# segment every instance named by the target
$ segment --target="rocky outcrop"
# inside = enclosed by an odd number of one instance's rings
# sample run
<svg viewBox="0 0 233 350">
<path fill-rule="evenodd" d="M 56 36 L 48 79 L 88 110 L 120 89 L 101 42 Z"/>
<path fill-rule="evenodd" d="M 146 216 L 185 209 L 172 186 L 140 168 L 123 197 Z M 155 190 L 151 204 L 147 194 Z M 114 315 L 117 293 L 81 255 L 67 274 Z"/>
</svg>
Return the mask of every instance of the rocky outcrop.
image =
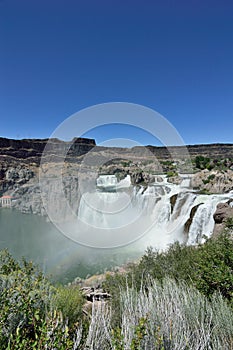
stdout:
<svg viewBox="0 0 233 350">
<path fill-rule="evenodd" d="M 226 222 L 227 218 L 233 217 L 233 207 L 230 206 L 230 202 L 229 201 L 226 203 L 219 203 L 217 206 L 216 211 L 214 215 L 214 219 L 216 224 L 220 224 Z"/>
<path fill-rule="evenodd" d="M 111 295 L 105 291 L 101 288 L 100 287 L 96 288 L 92 287 L 83 287 L 81 289 L 87 301 L 92 301 L 90 302 L 99 301 L 105 301 L 109 299 L 110 299 Z"/>
<path fill-rule="evenodd" d="M 226 193 L 232 190 L 233 190 L 233 171 L 228 169 L 228 170 L 223 171 L 213 170 L 211 171 L 207 170 L 203 170 L 193 175 L 191 182 L 191 186 L 195 189 L 200 190 L 205 190 L 210 193 Z"/>
<path fill-rule="evenodd" d="M 98 289 L 85 287 L 81 289 L 81 290 L 86 300 L 86 302 L 84 303 L 82 311 L 87 317 L 91 317 L 93 306 L 102 307 L 104 307 L 104 305 L 111 297 L 111 295 L 103 290 L 102 288 L 96 288 Z"/>
<path fill-rule="evenodd" d="M 233 217 L 233 207 L 231 206 L 232 202 L 230 199 L 227 203 L 219 203 L 217 206 L 214 216 L 215 226 L 213 234 L 215 235 L 221 232 L 224 228 L 226 224 L 228 219 L 232 219 Z"/>
</svg>

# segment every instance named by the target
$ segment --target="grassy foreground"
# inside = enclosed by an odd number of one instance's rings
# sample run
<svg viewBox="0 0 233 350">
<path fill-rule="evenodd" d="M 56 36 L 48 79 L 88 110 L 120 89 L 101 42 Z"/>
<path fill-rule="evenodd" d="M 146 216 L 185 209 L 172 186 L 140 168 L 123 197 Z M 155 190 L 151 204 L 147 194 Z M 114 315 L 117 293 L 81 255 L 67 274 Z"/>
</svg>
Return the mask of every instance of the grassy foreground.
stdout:
<svg viewBox="0 0 233 350">
<path fill-rule="evenodd" d="M 233 349 L 233 243 L 230 233 L 225 233 L 214 239 L 210 239 L 203 245 L 196 247 L 187 247 L 176 243 L 165 253 L 160 253 L 150 248 L 145 253 L 138 264 L 131 265 L 126 274 L 107 275 L 103 286 L 112 296 L 111 301 L 94 303 L 89 317 L 82 312 L 85 301 L 78 286 L 53 286 L 31 262 L 24 261 L 18 262 L 5 250 L 0 253 L 0 349 L 15 350 L 19 349 L 56 350 L 76 349 L 109 350 L 147 350 L 154 349 L 162 350 Z"/>
</svg>

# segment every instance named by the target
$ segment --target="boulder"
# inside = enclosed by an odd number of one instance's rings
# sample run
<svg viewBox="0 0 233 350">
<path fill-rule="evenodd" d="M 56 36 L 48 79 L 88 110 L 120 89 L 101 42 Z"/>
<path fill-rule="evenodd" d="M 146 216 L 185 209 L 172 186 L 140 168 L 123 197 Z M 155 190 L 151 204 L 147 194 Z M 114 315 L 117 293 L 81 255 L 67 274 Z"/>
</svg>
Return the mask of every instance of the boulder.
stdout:
<svg viewBox="0 0 233 350">
<path fill-rule="evenodd" d="M 216 211 L 214 215 L 214 220 L 216 224 L 220 224 L 225 222 L 229 217 L 233 217 L 233 208 L 228 204 L 230 203 L 219 203 L 217 206 Z"/>
</svg>

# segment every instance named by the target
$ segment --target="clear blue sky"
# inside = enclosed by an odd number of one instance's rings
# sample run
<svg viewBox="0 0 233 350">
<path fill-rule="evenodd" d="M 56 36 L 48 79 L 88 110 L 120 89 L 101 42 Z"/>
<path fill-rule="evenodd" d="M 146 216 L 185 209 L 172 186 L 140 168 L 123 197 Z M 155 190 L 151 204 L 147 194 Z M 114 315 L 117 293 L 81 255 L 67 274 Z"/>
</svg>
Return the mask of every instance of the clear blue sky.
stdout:
<svg viewBox="0 0 233 350">
<path fill-rule="evenodd" d="M 181 135 L 187 144 L 221 142 L 233 142 L 233 2 L 225 0 L 218 1 L 212 0 L 176 0 L 172 1 L 160 0 L 129 1 L 97 0 L 0 0 L 0 113 L 1 119 L 0 136 L 13 138 L 48 137 L 59 124 L 70 115 L 86 107 L 104 102 L 121 101 L 141 104 L 156 110 L 170 121 Z M 110 127 L 89 134 L 100 142 L 109 137 L 125 137 L 126 129 Z M 139 141 L 144 144 L 149 144 L 151 140 L 143 132 Z"/>
</svg>

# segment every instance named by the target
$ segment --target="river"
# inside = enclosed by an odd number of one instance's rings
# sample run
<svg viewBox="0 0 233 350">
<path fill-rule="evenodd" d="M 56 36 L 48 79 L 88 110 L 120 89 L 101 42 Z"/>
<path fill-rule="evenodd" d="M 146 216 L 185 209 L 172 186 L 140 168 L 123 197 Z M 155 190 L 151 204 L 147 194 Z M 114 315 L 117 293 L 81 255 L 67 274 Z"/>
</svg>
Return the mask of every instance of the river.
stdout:
<svg viewBox="0 0 233 350">
<path fill-rule="evenodd" d="M 7 248 L 14 257 L 20 259 L 22 256 L 33 261 L 40 266 L 40 268 L 54 280 L 66 283 L 71 281 L 77 276 L 84 278 L 89 275 L 100 273 L 117 265 L 121 264 L 127 260 L 129 256 L 133 257 L 135 254 L 126 249 L 117 249 L 105 250 L 89 248 L 78 244 L 63 236 L 54 225 L 46 221 L 45 218 L 31 214 L 24 214 L 15 210 L 0 208 L 0 249 Z"/>
</svg>

